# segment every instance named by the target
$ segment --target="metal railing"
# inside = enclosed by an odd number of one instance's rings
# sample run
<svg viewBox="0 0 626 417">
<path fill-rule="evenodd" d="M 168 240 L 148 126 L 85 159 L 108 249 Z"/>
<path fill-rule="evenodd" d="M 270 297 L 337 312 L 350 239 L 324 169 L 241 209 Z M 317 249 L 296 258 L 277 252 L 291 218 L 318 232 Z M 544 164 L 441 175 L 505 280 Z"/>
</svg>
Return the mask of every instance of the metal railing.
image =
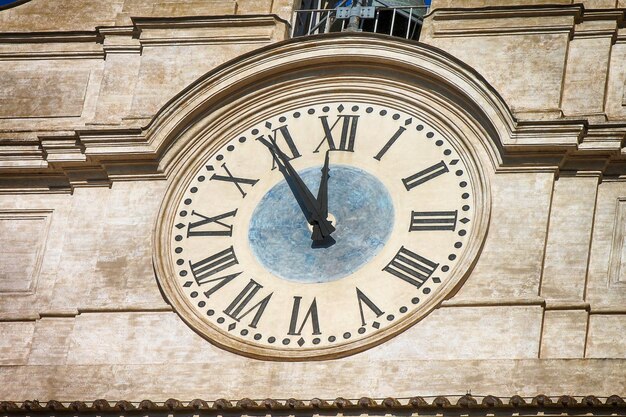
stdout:
<svg viewBox="0 0 626 417">
<path fill-rule="evenodd" d="M 428 6 L 405 6 L 403 7 L 371 7 L 362 9 L 373 9 L 368 13 L 363 11 L 360 15 L 359 31 L 388 34 L 394 36 L 417 40 L 423 21 L 423 17 L 428 13 Z M 295 10 L 292 17 L 291 37 L 305 36 L 333 32 L 341 32 L 347 30 L 349 18 L 341 9 L 347 9 L 341 8 L 325 9 L 321 8 L 311 9 Z"/>
</svg>

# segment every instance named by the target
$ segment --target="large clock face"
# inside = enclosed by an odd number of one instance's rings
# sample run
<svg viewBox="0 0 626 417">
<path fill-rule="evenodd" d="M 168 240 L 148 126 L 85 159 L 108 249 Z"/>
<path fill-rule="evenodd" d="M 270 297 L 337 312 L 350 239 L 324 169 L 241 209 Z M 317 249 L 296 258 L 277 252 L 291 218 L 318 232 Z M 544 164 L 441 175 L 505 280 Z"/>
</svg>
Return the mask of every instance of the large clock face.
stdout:
<svg viewBox="0 0 626 417">
<path fill-rule="evenodd" d="M 222 144 L 206 154 L 171 186 L 157 230 L 166 291 L 185 320 L 215 343 L 253 356 L 277 359 L 326 358 L 358 351 L 392 337 L 420 318 L 449 292 L 469 269 L 483 236 L 476 229 L 485 214 L 486 204 L 478 168 L 460 139 L 451 137 L 416 115 L 377 104 L 361 102 L 329 102 L 294 108 L 276 114 L 225 139 Z"/>
</svg>

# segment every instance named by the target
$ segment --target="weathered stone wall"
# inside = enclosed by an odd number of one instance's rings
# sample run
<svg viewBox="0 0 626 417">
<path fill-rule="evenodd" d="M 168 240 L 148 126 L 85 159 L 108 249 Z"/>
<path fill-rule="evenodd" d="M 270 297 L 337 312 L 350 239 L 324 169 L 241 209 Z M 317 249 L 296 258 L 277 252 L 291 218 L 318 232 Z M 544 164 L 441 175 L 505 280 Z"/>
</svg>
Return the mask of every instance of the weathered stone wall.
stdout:
<svg viewBox="0 0 626 417">
<path fill-rule="evenodd" d="M 623 334 L 626 329 L 626 293 L 621 283 L 622 223 L 620 214 L 624 183 L 619 180 L 624 171 L 606 173 L 606 158 L 595 159 L 589 153 L 603 154 L 613 161 L 620 160 L 623 141 L 625 62 L 621 57 L 624 4 L 613 1 L 561 2 L 479 1 L 434 1 L 421 41 L 442 49 L 472 66 L 499 92 L 518 119 L 575 120 L 587 123 L 590 131 L 596 129 L 604 139 L 587 137 L 571 153 L 571 164 L 565 163 L 559 176 L 545 185 L 547 200 L 532 211 L 537 217 L 542 213 L 548 217 L 518 226 L 526 229 L 537 226 L 538 252 L 533 255 L 529 244 L 513 246 L 525 250 L 515 275 L 522 277 L 524 269 L 531 272 L 513 287 L 518 291 L 513 296 L 539 296 L 545 300 L 539 351 L 539 358 L 596 357 L 597 342 L 622 358 L 625 347 Z M 517 190 L 518 197 L 507 209 L 511 216 L 518 216 L 515 208 L 525 200 L 540 204 L 540 193 L 532 192 L 529 186 L 518 187 L 507 181 L 510 187 Z M 497 244 L 505 246 L 505 239 L 515 239 L 515 229 L 505 228 L 507 237 Z M 532 276 L 539 278 L 538 286 L 527 287 L 526 294 L 520 289 L 532 282 Z M 605 342 L 594 341 L 601 332 L 608 329 Z M 488 271 L 497 271 L 499 263 L 495 259 Z M 481 258 L 476 270 L 481 271 L 481 264 L 489 250 Z M 584 149 L 591 151 L 584 156 L 575 156 Z M 493 296 L 495 292 L 485 291 L 481 296 Z M 462 297 L 469 288 L 463 288 L 457 296 Z M 524 195 L 528 190 L 535 196 Z"/>
<path fill-rule="evenodd" d="M 239 55 L 285 39 L 291 4 L 286 1 L 262 1 L 35 0 L 0 12 L 0 201 L 0 399 L 111 399 L 275 398 L 396 397 L 466 393 L 533 396 L 539 393 L 606 396 L 626 393 L 626 264 L 626 184 L 621 156 L 624 137 L 626 65 L 623 30 L 624 3 L 594 1 L 519 7 L 522 2 L 497 2 L 478 2 L 435 1 L 424 28 L 421 41 L 441 49 L 472 67 L 501 95 L 519 120 L 563 121 L 563 126 L 583 125 L 574 141 L 555 144 L 549 137 L 534 138 L 567 158 L 530 173 L 523 159 L 494 174 L 492 181 L 492 220 L 482 254 L 462 289 L 424 320 L 382 345 L 344 359 L 299 363 L 264 362 L 235 355 L 213 346 L 186 326 L 167 304 L 158 287 L 151 261 L 153 228 L 166 185 L 166 176 L 126 177 L 126 172 L 102 174 L 102 168 L 92 166 L 75 131 L 100 130 L 95 142 L 111 127 L 140 131 L 169 100 L 206 73 Z M 128 169 L 144 170 L 141 152 L 127 155 Z"/>
</svg>

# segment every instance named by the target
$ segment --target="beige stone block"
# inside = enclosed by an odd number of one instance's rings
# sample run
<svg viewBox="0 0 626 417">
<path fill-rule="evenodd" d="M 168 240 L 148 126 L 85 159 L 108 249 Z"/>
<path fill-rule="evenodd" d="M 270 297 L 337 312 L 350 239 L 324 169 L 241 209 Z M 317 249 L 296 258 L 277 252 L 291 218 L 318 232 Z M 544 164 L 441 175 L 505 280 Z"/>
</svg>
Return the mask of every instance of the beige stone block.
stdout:
<svg viewBox="0 0 626 417">
<path fill-rule="evenodd" d="M 548 219 L 554 176 L 550 173 L 513 173 L 495 175 L 491 183 L 492 189 L 492 203 L 491 222 L 482 252 L 472 272 L 457 294 L 452 300 L 462 300 L 537 297 L 538 293 L 548 224 Z"/>
<path fill-rule="evenodd" d="M 233 43 L 225 45 L 215 41 L 219 44 L 152 47 L 144 47 L 138 81 L 132 107 L 132 116 L 151 116 L 178 92 L 204 74 L 218 65 L 230 59 L 261 46 L 260 44 Z"/>
<path fill-rule="evenodd" d="M 0 293 L 30 292 L 34 291 L 45 250 L 51 211 L 25 210 L 20 211 L 10 210 L 0 210 Z"/>
<path fill-rule="evenodd" d="M 180 0 L 176 1 L 159 1 L 154 3 L 152 16 L 165 16 L 169 17 L 180 16 L 191 16 L 228 15 L 235 14 L 236 4 L 235 0 L 212 0 L 208 1 L 204 0 Z"/>
<path fill-rule="evenodd" d="M 592 310 L 597 309 L 609 309 L 613 311 L 626 311 L 626 253 L 626 183 L 610 181 L 605 181 L 599 185 L 591 249 L 590 253 L 586 293 L 586 299 L 591 305 Z"/>
<path fill-rule="evenodd" d="M 212 345 L 194 332 L 174 313 L 170 312 L 130 312 L 128 313 L 87 313 L 77 316 L 71 339 L 72 340 L 68 355 L 67 363 L 76 365 L 81 364 L 150 364 L 167 363 L 171 364 L 223 362 L 229 360 L 234 364 L 239 362 L 236 357 Z"/>
<path fill-rule="evenodd" d="M 518 6 L 541 5 L 545 4 L 554 5 L 560 4 L 561 5 L 568 5 L 572 3 L 572 0 L 432 0 L 431 5 L 431 9 L 442 8 L 465 8 L 488 7 L 499 6 L 503 7 L 510 6 Z"/>
<path fill-rule="evenodd" d="M 600 114 L 604 112 L 604 100 L 610 53 L 612 40 L 610 36 L 604 37 L 586 37 L 580 38 L 576 37 L 570 42 L 566 66 L 562 104 L 563 113 L 567 116 Z"/>
<path fill-rule="evenodd" d="M 49 223 L 45 250 L 42 254 L 39 272 L 33 292 L 10 295 L 0 296 L 0 317 L 13 319 L 26 318 L 38 318 L 38 313 L 49 309 L 48 299 L 57 277 L 57 268 L 63 255 L 63 244 L 64 236 L 67 225 L 72 196 L 61 194 L 25 194 L 21 195 L 0 195 L 0 212 L 25 213 L 24 207 L 29 207 L 28 216 L 43 213 L 49 215 Z M 0 268 L 13 268 L 10 264 L 0 263 Z M 29 235 L 16 238 L 30 240 L 34 236 Z"/>
<path fill-rule="evenodd" d="M 115 23 L 115 17 L 121 10 L 124 0 L 101 1 L 97 0 L 66 0 L 60 1 L 32 0 L 17 7 L 11 8 L 0 13 L 0 26 L 3 32 L 24 32 L 61 31 L 92 31 L 98 26 L 109 26 Z"/>
<path fill-rule="evenodd" d="M 278 5 L 270 3 L 265 0 L 237 0 L 237 15 L 256 14 L 263 14 L 271 12 L 270 7 L 276 8 Z M 295 2 L 290 2 L 290 6 L 293 8 Z"/>
<path fill-rule="evenodd" d="M 49 270 L 53 275 L 54 287 L 51 291 L 50 309 L 84 309 L 105 308 L 109 309 L 140 308 L 162 308 L 166 306 L 157 286 L 151 260 L 151 235 L 158 207 L 162 198 L 165 182 L 122 182 L 114 184 L 111 189 L 102 187 L 77 189 L 71 199 L 71 207 L 66 220 L 61 249 L 62 255 L 57 264 Z"/>
<path fill-rule="evenodd" d="M 291 22 L 292 16 L 293 11 L 299 6 L 299 2 L 294 2 L 290 0 L 273 0 L 270 5 L 271 8 L 270 11 L 286 21 Z M 250 7 L 247 3 L 254 3 L 257 7 L 261 8 L 262 6 L 263 0 L 259 0 L 257 4 L 257 0 L 240 0 L 238 3 L 239 6 L 244 9 L 249 9 Z M 288 38 L 286 29 L 284 38 Z"/>
<path fill-rule="evenodd" d="M 608 120 L 618 120 L 626 118 L 626 43 L 622 41 L 617 41 L 611 48 L 609 71 L 607 83 L 605 110 Z M 623 32 L 619 32 L 623 37 Z"/>
<path fill-rule="evenodd" d="M 152 264 L 152 233 L 158 210 L 166 185 L 165 181 L 147 181 L 143 182 L 123 182 L 114 184 L 110 192 L 104 217 L 101 224 L 102 232 L 97 253 L 97 259 L 94 266 L 94 275 L 91 281 L 90 296 L 88 301 L 83 301 L 80 305 L 91 308 L 99 307 L 116 308 L 123 306 L 133 306 L 133 308 L 162 308 L 166 305 L 158 288 Z"/>
<path fill-rule="evenodd" d="M 196 398 L 210 399 L 273 398 L 335 398 L 340 395 L 346 398 L 375 397 L 410 397 L 417 394 L 427 396 L 458 393 L 463 395 L 469 388 L 476 395 L 478 388 L 496 396 L 534 396 L 538 393 L 566 392 L 573 396 L 584 396 L 593 391 L 598 397 L 626 391 L 626 360 L 551 360 L 547 359 L 505 360 L 461 360 L 451 361 L 405 360 L 401 357 L 377 361 L 272 362 L 248 360 L 221 366 L 214 363 L 163 364 L 51 366 L 0 368 L 0 398 L 36 398 L 42 401 L 53 399 L 71 401 L 77 398 L 103 398 L 113 402 L 123 398 L 130 401 L 139 401 L 148 398 L 154 401 L 164 401 L 171 397 L 186 400 Z M 34 370 L 46 378 L 33 378 Z"/>
<path fill-rule="evenodd" d="M 21 365 L 26 364 L 30 350 L 32 342 L 34 327 L 34 322 L 0 322 L 0 365 Z"/>
<path fill-rule="evenodd" d="M 28 360 L 28 365 L 62 365 L 66 363 L 67 356 L 75 321 L 74 317 L 57 317 L 53 318 L 43 318 L 37 321 L 35 325 L 32 347 Z"/>
<path fill-rule="evenodd" d="M 444 308 L 437 310 L 420 323 L 384 344 L 356 355 L 352 359 L 366 362 L 382 360 L 389 357 L 420 360 L 487 359 L 510 359 L 533 358 L 538 357 L 542 309 L 537 306 L 516 307 L 488 307 Z M 176 314 L 167 312 L 121 312 L 117 313 L 83 313 L 76 318 L 68 360 L 69 364 L 100 364 L 115 363 L 119 364 L 190 363 L 238 363 L 245 359 L 228 353 L 195 334 Z"/>
<path fill-rule="evenodd" d="M 547 33 L 528 33 L 515 36 L 498 35 L 484 36 L 464 36 L 462 42 L 456 37 L 440 37 L 435 34 L 427 43 L 442 49 L 468 64 L 481 74 L 502 96 L 514 112 L 537 112 L 558 113 L 560 108 L 561 89 L 569 35 L 568 33 Z"/>
<path fill-rule="evenodd" d="M 61 71 L 49 70 L 45 71 L 35 70 L 25 71 L 0 71 L 0 79 L 4 80 L 0 86 L 0 117 L 8 118 L 13 117 L 42 117 L 65 116 L 81 116 L 89 75 L 89 70 Z"/>
<path fill-rule="evenodd" d="M 95 187 L 97 188 L 77 188 L 71 198 L 70 208 L 63 231 L 63 239 L 61 248 L 62 256 L 57 264 L 51 271 L 54 275 L 54 287 L 51 295 L 50 306 L 53 310 L 70 308 L 75 310 L 79 304 L 81 300 L 89 300 L 88 295 L 94 279 L 94 273 L 100 247 L 101 237 L 104 232 L 103 223 L 106 219 L 107 202 L 111 192 L 108 188 Z"/>
<path fill-rule="evenodd" d="M 129 113 L 131 107 L 141 59 L 139 54 L 109 54 L 105 62 L 104 74 L 98 96 L 95 120 L 94 118 L 93 122 L 98 123 L 111 123 L 118 122 Z"/>
<path fill-rule="evenodd" d="M 626 314 L 612 314 L 608 315 L 596 314 L 590 315 L 589 328 L 589 333 L 587 342 L 586 355 L 587 358 L 626 358 Z"/>
<path fill-rule="evenodd" d="M 124 0 L 123 3 L 122 13 L 123 13 L 135 16 L 149 16 L 154 7 L 154 2 L 160 0 Z"/>
<path fill-rule="evenodd" d="M 586 9 L 608 9 L 618 7 L 624 7 L 622 6 L 617 6 L 618 1 L 616 0 L 584 0 L 580 3 L 582 3 Z"/>
<path fill-rule="evenodd" d="M 547 310 L 544 315 L 543 330 L 541 342 L 541 358 L 583 358 L 584 356 L 588 313 L 583 310 Z"/>
<path fill-rule="evenodd" d="M 538 357 L 541 328 L 542 310 L 541 306 L 495 306 L 493 307 L 451 307 L 438 309 L 409 329 L 387 342 L 372 349 L 356 355 L 353 359 L 373 362 L 392 357 L 401 357 L 405 359 L 426 360 L 489 359 L 518 359 Z"/>
<path fill-rule="evenodd" d="M 589 253 L 598 182 L 598 177 L 562 177 L 555 182 L 552 203 L 541 288 L 541 295 L 548 299 L 559 299 L 582 300 L 587 272 L 588 253 Z"/>
</svg>

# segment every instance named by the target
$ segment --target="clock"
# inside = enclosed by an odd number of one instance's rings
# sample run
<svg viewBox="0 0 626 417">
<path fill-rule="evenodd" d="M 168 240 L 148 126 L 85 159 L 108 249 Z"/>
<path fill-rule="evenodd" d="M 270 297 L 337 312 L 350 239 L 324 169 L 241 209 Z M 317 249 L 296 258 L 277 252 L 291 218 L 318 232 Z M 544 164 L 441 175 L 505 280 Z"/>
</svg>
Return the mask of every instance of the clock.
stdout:
<svg viewBox="0 0 626 417">
<path fill-rule="evenodd" d="M 240 120 L 203 152 L 194 154 L 169 185 L 155 231 L 155 265 L 161 286 L 177 312 L 193 328 L 215 344 L 248 356 L 277 360 L 323 359 L 348 355 L 383 342 L 413 325 L 455 291 L 470 270 L 484 238 L 489 205 L 484 176 L 467 141 L 448 132 L 437 119 L 414 108 L 386 105 L 377 102 L 328 100 L 282 107 L 255 121 Z"/>
</svg>

